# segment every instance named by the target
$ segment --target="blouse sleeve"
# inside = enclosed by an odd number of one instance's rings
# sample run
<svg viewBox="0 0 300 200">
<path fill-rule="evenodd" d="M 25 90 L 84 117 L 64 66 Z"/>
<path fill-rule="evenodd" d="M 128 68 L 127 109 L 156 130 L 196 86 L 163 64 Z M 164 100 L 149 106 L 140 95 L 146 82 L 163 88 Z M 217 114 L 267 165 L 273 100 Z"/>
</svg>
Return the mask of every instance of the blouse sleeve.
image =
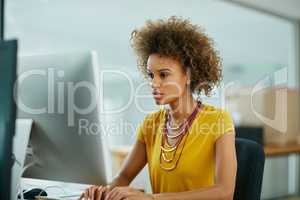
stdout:
<svg viewBox="0 0 300 200">
<path fill-rule="evenodd" d="M 216 123 L 216 132 L 215 130 L 216 136 L 216 140 L 222 136 L 226 134 L 234 134 L 234 124 L 231 116 L 229 112 L 224 110 L 221 110 L 220 114 Z"/>
<path fill-rule="evenodd" d="M 152 119 L 152 115 L 151 114 L 147 114 L 149 115 L 146 115 L 144 119 L 140 125 L 138 126 L 136 136 L 137 134 L 137 139 L 142 142 L 145 143 L 147 142 L 147 137 L 149 137 L 149 121 L 150 123 Z"/>
<path fill-rule="evenodd" d="M 137 140 L 138 140 L 143 143 L 145 143 L 145 131 L 143 127 L 144 127 L 144 122 L 141 124 L 140 124 L 137 130 Z"/>
</svg>

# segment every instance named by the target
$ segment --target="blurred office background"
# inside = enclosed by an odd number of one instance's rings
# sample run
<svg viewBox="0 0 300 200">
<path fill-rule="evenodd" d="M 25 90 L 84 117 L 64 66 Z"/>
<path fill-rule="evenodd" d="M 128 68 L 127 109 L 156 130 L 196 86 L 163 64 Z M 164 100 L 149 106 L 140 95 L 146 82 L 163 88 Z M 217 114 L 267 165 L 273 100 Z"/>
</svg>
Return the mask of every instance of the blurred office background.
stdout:
<svg viewBox="0 0 300 200">
<path fill-rule="evenodd" d="M 290 120 L 299 120 L 299 78 L 300 12 L 300 4 L 298 0 L 231 1 L 214 0 L 164 1 L 143 1 L 133 0 L 129 1 L 77 0 L 8 0 L 6 6 L 6 30 L 5 35 L 6 39 L 18 37 L 20 46 L 19 55 L 29 55 L 94 50 L 99 54 L 100 70 L 120 70 L 133 81 L 135 87 L 132 92 L 125 76 L 118 74 L 109 73 L 105 76 L 104 83 L 105 87 L 103 104 L 106 109 L 113 110 L 121 107 L 127 104 L 140 83 L 144 81 L 137 69 L 135 56 L 130 47 L 130 34 L 132 30 L 143 25 L 146 20 L 153 19 L 166 18 L 173 15 L 182 16 L 203 27 L 209 35 L 213 38 L 223 60 L 224 86 L 228 86 L 227 94 L 222 94 L 222 89 L 216 90 L 215 95 L 210 98 L 203 97 L 204 101 L 220 107 L 225 106 L 230 110 L 237 126 L 260 128 L 265 131 L 269 129 L 269 135 L 261 133 L 264 138 L 264 143 L 275 143 L 282 146 L 291 143 L 298 144 L 299 125 Z M 265 171 L 262 194 L 262 199 L 284 199 L 289 196 L 296 198 L 300 188 L 299 181 L 299 156 L 295 153 L 276 156 L 271 156 L 266 159 Z M 136 108 L 137 104 L 147 111 L 157 109 L 152 100 L 147 99 L 129 103 L 127 109 L 117 114 L 103 115 L 103 123 L 110 124 L 130 124 L 129 128 L 124 126 L 107 130 L 107 139 L 110 147 L 131 145 L 135 139 L 135 129 L 144 117 L 145 113 Z M 272 135 L 270 128 L 262 118 L 258 117 L 257 114 L 273 116 L 275 103 L 274 94 L 279 91 L 279 95 L 287 95 L 289 107 L 287 108 L 289 126 L 295 126 L 290 133 Z M 139 94 L 148 94 L 147 86 L 141 90 Z M 251 93 L 254 101 L 255 106 L 251 109 L 250 103 Z M 265 88 L 263 92 L 258 89 Z M 226 99 L 225 104 L 222 97 Z"/>
</svg>

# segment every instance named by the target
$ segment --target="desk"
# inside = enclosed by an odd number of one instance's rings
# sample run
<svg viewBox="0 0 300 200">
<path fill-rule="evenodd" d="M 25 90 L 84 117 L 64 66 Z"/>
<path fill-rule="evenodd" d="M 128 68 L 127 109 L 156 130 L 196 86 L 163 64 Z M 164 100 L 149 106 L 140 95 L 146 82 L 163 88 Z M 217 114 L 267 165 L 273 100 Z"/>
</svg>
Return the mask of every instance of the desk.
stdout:
<svg viewBox="0 0 300 200">
<path fill-rule="evenodd" d="M 40 179 L 26 178 L 21 178 L 21 185 L 23 190 L 38 188 L 42 189 L 46 191 L 48 195 L 46 196 L 53 198 L 53 199 L 70 200 L 78 200 L 78 199 L 83 192 L 92 185 L 87 184 L 75 183 L 56 181 Z M 132 183 L 131 186 L 144 192 L 145 191 L 144 187 L 140 187 L 142 186 L 137 184 Z"/>
<path fill-rule="evenodd" d="M 300 144 L 289 144 L 281 146 L 277 145 L 266 145 L 264 146 L 264 150 L 266 157 L 275 156 L 282 156 L 294 153 L 300 153 Z M 129 152 L 130 152 L 132 148 L 133 147 L 129 145 L 127 146 L 123 146 L 115 147 L 111 149 L 112 154 L 115 160 L 115 164 L 118 166 L 120 166 L 126 157 Z"/>
<path fill-rule="evenodd" d="M 288 155 L 294 153 L 300 153 L 300 144 L 289 144 L 282 146 L 268 145 L 264 146 L 264 149 L 266 157 L 275 156 L 281 156 Z"/>
<path fill-rule="evenodd" d="M 47 192 L 48 196 L 49 197 L 63 199 L 73 200 L 78 199 L 80 195 L 84 192 L 86 188 L 90 187 L 91 185 L 75 183 L 62 182 L 46 180 L 38 179 L 26 178 L 22 178 L 21 181 L 22 188 L 25 189 L 39 188 L 44 190 Z"/>
</svg>

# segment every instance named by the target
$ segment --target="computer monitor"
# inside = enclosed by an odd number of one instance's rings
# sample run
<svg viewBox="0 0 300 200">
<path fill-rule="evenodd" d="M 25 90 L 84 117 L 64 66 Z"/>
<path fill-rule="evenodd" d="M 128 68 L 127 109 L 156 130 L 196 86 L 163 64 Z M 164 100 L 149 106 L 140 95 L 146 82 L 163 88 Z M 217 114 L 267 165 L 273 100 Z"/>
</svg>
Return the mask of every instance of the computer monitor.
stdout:
<svg viewBox="0 0 300 200">
<path fill-rule="evenodd" d="M 4 15 L 5 17 L 4 10 L 4 0 L 0 0 L 0 41 L 3 40 L 4 40 Z"/>
<path fill-rule="evenodd" d="M 4 40 L 4 15 L 5 17 L 4 8 L 4 0 L 0 0 L 0 41 L 3 40 Z"/>
<path fill-rule="evenodd" d="M 13 40 L 14 41 L 0 41 L 0 178 L 0 199 L 10 199 L 11 167 L 12 169 L 12 142 L 14 133 L 15 125 L 15 110 L 16 110 L 13 97 L 13 91 L 16 75 L 17 46 L 17 41 Z"/>
<path fill-rule="evenodd" d="M 97 54 L 94 52 L 87 52 L 85 53 L 55 54 L 25 56 L 21 56 L 18 69 L 18 75 L 17 80 L 18 84 L 17 103 L 17 117 L 25 119 L 33 119 L 33 125 L 29 143 L 32 149 L 34 155 L 32 159 L 26 159 L 26 165 L 33 161 L 35 164 L 23 173 L 25 177 L 44 179 L 68 182 L 92 184 L 106 184 L 108 180 L 110 171 L 107 169 L 108 153 L 108 149 L 106 143 L 100 128 L 100 123 L 99 104 L 101 104 L 101 99 L 99 98 L 100 90 L 99 70 Z"/>
</svg>

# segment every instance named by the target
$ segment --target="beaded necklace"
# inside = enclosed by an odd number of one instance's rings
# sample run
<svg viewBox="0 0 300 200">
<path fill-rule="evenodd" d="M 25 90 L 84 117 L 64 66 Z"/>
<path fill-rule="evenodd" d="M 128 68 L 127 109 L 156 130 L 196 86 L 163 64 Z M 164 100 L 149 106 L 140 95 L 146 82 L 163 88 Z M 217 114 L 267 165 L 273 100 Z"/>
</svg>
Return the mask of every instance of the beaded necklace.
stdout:
<svg viewBox="0 0 300 200">
<path fill-rule="evenodd" d="M 161 141 L 160 150 L 160 167 L 166 171 L 171 171 L 175 169 L 176 168 L 181 156 L 188 136 L 189 131 L 188 130 L 195 118 L 200 109 L 201 105 L 201 102 L 199 101 L 190 115 L 185 122 L 184 122 L 180 125 L 178 129 L 180 129 L 179 133 L 175 135 L 170 135 L 168 131 L 170 120 L 170 116 L 168 112 L 166 112 L 165 120 L 163 129 L 163 133 Z M 179 154 L 179 157 L 171 167 L 165 167 L 164 168 L 163 163 L 171 163 L 174 159 L 176 155 L 176 153 L 181 142 L 183 142 L 183 146 Z M 172 139 L 177 138 L 179 138 L 178 139 L 174 145 L 170 145 L 168 142 L 168 138 Z M 171 158 L 167 159 L 166 153 L 172 153 L 172 154 Z M 164 147 L 165 142 L 166 143 L 168 147 Z M 187 136 L 184 138 L 185 134 Z"/>
</svg>

